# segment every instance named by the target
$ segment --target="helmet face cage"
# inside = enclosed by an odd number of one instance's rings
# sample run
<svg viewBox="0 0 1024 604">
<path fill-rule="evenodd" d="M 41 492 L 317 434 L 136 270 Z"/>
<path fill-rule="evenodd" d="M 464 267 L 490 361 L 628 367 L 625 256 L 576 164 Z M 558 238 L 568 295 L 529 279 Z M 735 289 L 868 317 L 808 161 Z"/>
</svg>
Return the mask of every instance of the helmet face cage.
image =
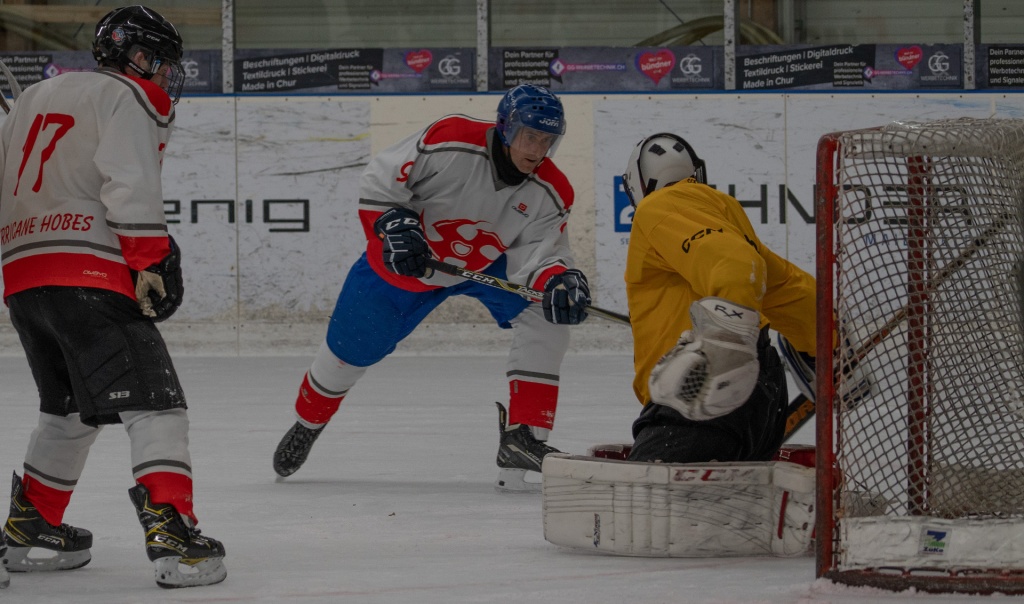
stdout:
<svg viewBox="0 0 1024 604">
<path fill-rule="evenodd" d="M 517 135 L 524 127 L 546 134 L 553 135 L 553 140 L 547 151 L 546 156 L 553 156 L 562 137 L 566 130 L 566 122 L 562 105 L 559 99 L 545 88 L 528 84 L 523 84 L 508 91 L 499 103 L 497 112 L 496 129 L 505 146 L 511 146 Z"/>
<path fill-rule="evenodd" d="M 131 6 L 115 9 L 109 13 L 97 24 L 93 47 L 93 56 L 101 64 L 115 67 L 126 73 L 151 80 L 159 76 L 162 86 L 174 103 L 178 101 L 185 79 L 181 61 L 183 53 L 182 39 L 173 25 L 153 10 L 142 6 Z M 140 51 L 147 66 L 140 64 L 137 58 Z"/>
<path fill-rule="evenodd" d="M 157 53 L 153 50 L 140 45 L 133 45 L 128 52 L 127 64 L 144 79 L 151 80 L 158 75 L 162 77 L 164 81 L 162 87 L 176 104 L 179 99 L 185 78 L 181 62 Z M 133 60 L 141 52 L 150 69 L 146 69 Z"/>
<path fill-rule="evenodd" d="M 705 162 L 699 158 L 693 148 L 683 138 L 671 133 L 658 133 L 645 138 L 636 145 L 628 161 L 626 170 L 622 177 L 624 190 L 634 208 L 648 194 L 668 185 L 691 177 L 703 184 L 707 183 Z"/>
</svg>

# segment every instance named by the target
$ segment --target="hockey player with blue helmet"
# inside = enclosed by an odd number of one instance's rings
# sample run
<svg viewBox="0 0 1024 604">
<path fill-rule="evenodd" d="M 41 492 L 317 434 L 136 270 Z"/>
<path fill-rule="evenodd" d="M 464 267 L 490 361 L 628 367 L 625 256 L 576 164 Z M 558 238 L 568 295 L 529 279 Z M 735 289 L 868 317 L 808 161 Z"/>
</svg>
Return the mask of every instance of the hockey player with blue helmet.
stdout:
<svg viewBox="0 0 1024 604">
<path fill-rule="evenodd" d="M 507 148 L 511 149 L 514 142 L 522 144 L 529 140 L 546 146 L 545 156 L 553 157 L 560 141 L 566 130 L 566 123 L 561 101 L 547 89 L 529 84 L 523 84 L 512 89 L 504 95 L 497 109 L 496 129 L 502 141 Z M 521 134 L 524 139 L 517 139 Z"/>
<path fill-rule="evenodd" d="M 560 365 L 568 346 L 569 327 L 586 319 L 590 296 L 586 276 L 574 266 L 566 227 L 574 196 L 572 185 L 551 159 L 567 129 L 562 102 L 546 88 L 523 83 L 506 92 L 498 103 L 496 120 L 481 120 L 459 115 L 448 115 L 376 155 L 368 164 L 360 180 L 359 213 L 367 238 L 367 251 L 348 272 L 323 343 L 301 385 L 295 405 L 296 421 L 275 450 L 273 468 L 282 478 L 298 470 L 343 399 L 368 368 L 385 358 L 442 300 L 461 294 L 481 301 L 500 327 L 514 329 L 506 373 L 509 386 L 508 410 L 498 402 L 501 431 L 497 458 L 500 490 L 532 490 L 523 479 L 526 471 L 540 472 L 542 457 L 557 450 L 544 443 L 554 422 L 559 386 Z M 545 291 L 543 301 L 533 302 L 515 294 L 427 269 L 431 258 Z"/>
</svg>

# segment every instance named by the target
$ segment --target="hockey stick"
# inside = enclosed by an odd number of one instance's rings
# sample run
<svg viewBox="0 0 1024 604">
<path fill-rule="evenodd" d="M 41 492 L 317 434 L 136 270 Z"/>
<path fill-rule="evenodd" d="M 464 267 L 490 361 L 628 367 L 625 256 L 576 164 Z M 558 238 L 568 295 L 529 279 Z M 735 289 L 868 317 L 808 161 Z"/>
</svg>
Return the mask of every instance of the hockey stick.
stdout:
<svg viewBox="0 0 1024 604">
<path fill-rule="evenodd" d="M 473 281 L 484 285 L 511 292 L 533 300 L 539 301 L 543 299 L 544 293 L 526 286 L 509 282 L 492 276 L 466 269 L 434 259 L 428 259 L 427 266 L 435 271 Z M 629 325 L 630 321 L 628 316 L 592 306 L 587 306 L 587 313 L 618 323 Z"/>
<path fill-rule="evenodd" d="M 783 443 L 788 442 L 793 435 L 813 418 L 815 413 L 815 404 L 807 398 L 804 394 L 800 393 L 788 404 L 786 411 L 787 418 L 784 433 Z"/>
<path fill-rule="evenodd" d="M 528 298 L 539 300 L 543 298 L 543 293 L 525 286 L 508 282 L 491 276 L 461 268 L 435 259 L 427 260 L 427 266 L 439 272 L 455 276 L 521 295 Z M 815 405 L 801 393 L 790 402 L 786 409 L 786 427 L 784 433 L 784 442 L 788 441 L 796 432 L 814 417 Z M 628 316 L 590 306 L 586 311 L 603 318 L 624 324 L 630 324 Z"/>
<path fill-rule="evenodd" d="M 455 276 L 521 295 L 528 298 L 539 300 L 543 299 L 543 292 L 521 285 L 507 282 L 498 278 L 465 269 L 434 259 L 428 259 L 427 266 L 439 272 Z M 790 402 L 786 409 L 786 424 L 783 442 L 787 442 L 796 432 L 814 417 L 815 405 L 801 393 Z M 590 306 L 586 311 L 609 320 L 628 325 L 630 324 L 628 316 Z"/>
<path fill-rule="evenodd" d="M 926 290 L 920 295 L 930 295 L 955 272 L 963 268 L 975 254 L 985 245 L 991 237 L 1003 229 L 1013 217 L 1005 214 L 998 217 L 996 221 L 976 238 L 952 260 L 937 273 Z M 851 351 L 848 364 L 861 361 L 910 315 L 910 303 L 895 311 L 893 316 L 861 342 L 858 346 Z M 787 419 L 783 442 L 788 441 L 796 432 L 813 418 L 815 413 L 815 404 L 801 393 L 790 402 L 787 408 Z M 839 367 L 835 366 L 833 374 L 838 378 Z"/>
<path fill-rule="evenodd" d="M 12 103 L 20 96 L 22 89 L 13 74 L 3 61 L 0 61 L 0 72 L 6 79 L 11 90 L 12 96 L 12 100 L 8 102 L 7 98 L 0 93 L 0 106 L 5 112 L 9 114 L 12 108 Z"/>
<path fill-rule="evenodd" d="M 993 224 L 974 239 L 969 246 L 963 249 L 957 257 L 952 260 L 945 266 L 931 279 L 927 288 L 915 295 L 924 297 L 932 294 L 954 273 L 958 271 L 966 265 L 976 252 L 986 245 L 989 239 L 1000 231 L 1014 218 L 1008 214 L 1002 214 L 995 220 Z M 894 313 L 888 320 L 860 343 L 850 354 L 850 358 L 846 360 L 847 364 L 857 363 L 864 358 L 909 316 L 912 303 L 908 302 Z M 839 367 L 834 367 L 833 374 L 838 377 Z"/>
</svg>

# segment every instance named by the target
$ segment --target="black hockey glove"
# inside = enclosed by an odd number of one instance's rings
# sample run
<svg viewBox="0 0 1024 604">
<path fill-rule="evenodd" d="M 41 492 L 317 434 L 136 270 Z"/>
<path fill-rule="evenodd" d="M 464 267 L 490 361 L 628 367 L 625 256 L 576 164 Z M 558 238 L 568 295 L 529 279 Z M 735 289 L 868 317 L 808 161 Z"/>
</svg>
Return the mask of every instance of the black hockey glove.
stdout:
<svg viewBox="0 0 1024 604">
<path fill-rule="evenodd" d="M 183 285 L 180 249 L 172 237 L 168 236 L 168 241 L 170 248 L 169 254 L 158 263 L 139 272 L 135 276 L 136 296 L 143 314 L 157 322 L 165 320 L 174 314 L 181 304 L 183 299 Z"/>
<path fill-rule="evenodd" d="M 542 304 L 546 320 L 555 324 L 577 325 L 587 318 L 586 308 L 592 303 L 587 277 L 577 269 L 569 269 L 548 279 L 545 285 Z"/>
<path fill-rule="evenodd" d="M 417 214 L 411 210 L 404 208 L 393 208 L 380 216 L 374 223 L 374 230 L 383 243 L 383 261 L 387 269 L 399 275 L 419 278 L 426 274 L 426 261 L 432 257 Z"/>
</svg>

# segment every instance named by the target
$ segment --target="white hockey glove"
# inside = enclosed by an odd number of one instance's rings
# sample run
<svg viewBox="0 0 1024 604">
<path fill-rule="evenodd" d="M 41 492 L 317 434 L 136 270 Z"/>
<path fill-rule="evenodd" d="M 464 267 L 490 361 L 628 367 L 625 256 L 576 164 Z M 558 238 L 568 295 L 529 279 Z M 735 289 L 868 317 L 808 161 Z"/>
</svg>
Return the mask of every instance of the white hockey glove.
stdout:
<svg viewBox="0 0 1024 604">
<path fill-rule="evenodd" d="M 707 297 L 692 303 L 690 313 L 693 329 L 683 333 L 676 346 L 661 359 L 652 371 L 649 384 L 652 401 L 675 409 L 688 419 L 702 421 L 726 415 L 745 403 L 756 386 L 759 370 L 757 351 L 760 317 L 757 311 L 720 298 Z"/>
<path fill-rule="evenodd" d="M 156 318 L 156 313 L 153 308 L 153 303 L 149 296 L 150 292 L 154 292 L 158 298 L 162 298 L 166 296 L 166 290 L 164 286 L 163 280 L 159 275 L 146 271 L 140 271 L 137 275 L 135 292 L 140 308 L 145 316 L 152 318 Z"/>
</svg>

